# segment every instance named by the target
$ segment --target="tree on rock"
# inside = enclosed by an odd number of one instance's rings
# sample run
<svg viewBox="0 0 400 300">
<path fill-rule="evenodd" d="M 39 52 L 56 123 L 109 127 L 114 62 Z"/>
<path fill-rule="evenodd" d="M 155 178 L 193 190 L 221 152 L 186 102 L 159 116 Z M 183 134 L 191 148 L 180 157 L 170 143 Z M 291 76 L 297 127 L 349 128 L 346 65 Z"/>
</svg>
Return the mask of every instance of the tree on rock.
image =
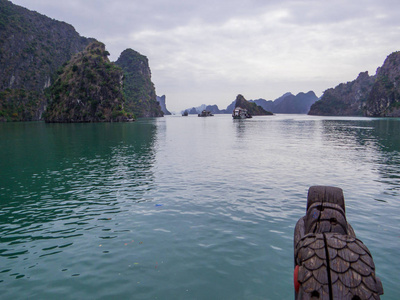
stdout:
<svg viewBox="0 0 400 300">
<path fill-rule="evenodd" d="M 161 117 L 164 115 L 161 109 L 160 103 L 157 100 L 157 98 L 154 85 L 151 80 L 151 73 L 147 57 L 131 49 L 127 49 L 123 51 L 118 59 L 115 63 L 120 67 L 121 67 L 124 73 L 124 84 L 123 88 L 126 101 L 126 111 L 133 113 L 137 117 Z"/>
<path fill-rule="evenodd" d="M 53 85 L 49 88 L 49 104 L 44 117 L 46 122 L 105 122 L 126 121 L 130 118 L 124 109 L 123 80 L 123 71 L 108 60 L 109 53 L 105 50 L 105 44 L 96 41 L 90 44 L 84 51 L 77 54 L 58 71 L 59 76 Z"/>
</svg>

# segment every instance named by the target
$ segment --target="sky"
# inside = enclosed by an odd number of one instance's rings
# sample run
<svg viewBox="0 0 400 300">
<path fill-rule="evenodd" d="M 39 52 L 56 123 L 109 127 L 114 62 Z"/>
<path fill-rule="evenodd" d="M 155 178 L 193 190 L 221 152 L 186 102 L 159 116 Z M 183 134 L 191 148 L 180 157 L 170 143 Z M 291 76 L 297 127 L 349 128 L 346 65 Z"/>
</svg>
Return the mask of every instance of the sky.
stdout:
<svg viewBox="0 0 400 300">
<path fill-rule="evenodd" d="M 51 18 L 71 24 L 81 36 L 94 38 L 104 43 L 112 61 L 116 61 L 123 50 L 131 48 L 148 57 L 157 96 L 166 95 L 167 109 L 178 113 L 187 108 L 217 104 L 220 109 L 225 109 L 240 93 L 247 99 L 260 99 L 273 100 L 288 92 L 295 94 L 312 90 L 319 98 L 326 89 L 334 87 L 341 83 L 354 80 L 360 72 L 368 71 L 370 75 L 375 75 L 376 70 L 390 53 L 400 50 L 400 0 L 208 0 L 69 0 L 65 1 L 43 0 L 12 0 L 13 3 L 38 12 Z"/>
</svg>

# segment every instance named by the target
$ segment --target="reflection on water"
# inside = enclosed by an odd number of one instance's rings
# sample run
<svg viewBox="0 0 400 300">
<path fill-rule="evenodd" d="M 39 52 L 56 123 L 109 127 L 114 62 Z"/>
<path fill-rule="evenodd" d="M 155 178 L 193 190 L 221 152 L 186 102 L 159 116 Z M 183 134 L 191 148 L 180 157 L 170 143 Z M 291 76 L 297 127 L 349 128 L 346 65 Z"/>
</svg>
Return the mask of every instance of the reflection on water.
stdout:
<svg viewBox="0 0 400 300">
<path fill-rule="evenodd" d="M 35 268 L 42 257 L 60 253 L 77 242 L 77 237 L 87 238 L 96 233 L 103 239 L 112 238 L 112 230 L 106 226 L 111 217 L 127 207 L 123 202 L 132 203 L 144 201 L 143 196 L 153 185 L 154 146 L 157 128 L 153 122 L 148 122 L 125 124 L 67 124 L 21 123 L 2 125 L 0 152 L 1 179 L 0 184 L 0 257 L 9 259 L 9 263 L 0 267 L 0 272 L 7 273 L 17 278 L 24 278 L 24 272 L 14 270 L 12 260 L 29 261 L 31 266 L 23 266 L 25 270 Z"/>
<path fill-rule="evenodd" d="M 374 126 L 374 131 L 377 141 L 377 147 L 383 155 L 376 157 L 376 164 L 378 165 L 378 169 L 381 175 L 380 181 L 386 186 L 385 193 L 391 196 L 400 196 L 400 120 L 398 119 L 379 119 L 373 122 Z"/>
<path fill-rule="evenodd" d="M 379 182 L 383 183 L 385 187 L 385 193 L 389 193 L 392 197 L 399 195 L 400 183 L 400 119 L 378 119 L 356 118 L 348 120 L 327 120 L 323 121 L 323 131 L 324 139 L 331 144 L 332 147 L 343 148 L 352 148 L 358 151 L 357 158 L 362 165 L 366 160 L 375 165 L 377 170 L 380 174 Z M 381 199 L 375 199 L 379 201 L 386 201 Z"/>
<path fill-rule="evenodd" d="M 306 194 L 309 186 L 317 184 L 338 186 L 344 189 L 347 215 L 357 234 L 373 253 L 378 275 L 382 279 L 387 299 L 396 299 L 400 260 L 396 259 L 400 245 L 398 237 L 399 210 L 399 119 L 342 118 L 289 115 L 262 116 L 244 120 L 232 120 L 230 115 L 209 118 L 187 117 L 169 117 L 145 120 L 127 124 L 55 124 L 33 123 L 0 124 L 0 298 L 75 299 L 131 299 L 186 299 L 292 299 L 293 251 L 293 230 L 296 222 L 305 212 Z"/>
<path fill-rule="evenodd" d="M 373 121 L 374 129 L 375 134 L 379 142 L 379 145 L 383 151 L 392 152 L 400 152 L 400 134 L 399 136 L 400 128 L 400 119 L 378 119 Z"/>
<path fill-rule="evenodd" d="M 232 122 L 233 122 L 235 127 L 236 127 L 236 135 L 238 139 L 245 137 L 245 133 L 246 125 L 248 125 L 250 120 L 238 119 L 233 119 Z"/>
</svg>

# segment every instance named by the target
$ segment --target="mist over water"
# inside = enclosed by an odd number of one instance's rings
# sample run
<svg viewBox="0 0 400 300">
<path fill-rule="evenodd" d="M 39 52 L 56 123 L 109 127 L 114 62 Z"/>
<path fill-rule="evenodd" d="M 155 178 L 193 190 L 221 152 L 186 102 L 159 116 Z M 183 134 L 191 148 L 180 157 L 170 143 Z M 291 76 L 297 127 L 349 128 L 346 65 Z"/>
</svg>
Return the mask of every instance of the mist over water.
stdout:
<svg viewBox="0 0 400 300">
<path fill-rule="evenodd" d="M 347 217 L 357 235 L 371 251 L 386 294 L 381 299 L 395 299 L 399 296 L 396 279 L 400 278 L 399 194 L 400 190 L 400 119 L 385 119 L 322 117 L 299 115 L 280 115 L 233 121 L 229 114 L 206 118 L 171 116 L 155 119 L 145 119 L 132 123 L 88 124 L 0 123 L 0 299 L 107 299 L 111 298 L 132 299 L 293 299 L 293 230 L 298 219 L 305 214 L 307 191 L 311 185 L 329 185 L 341 187 L 344 191 Z"/>
</svg>

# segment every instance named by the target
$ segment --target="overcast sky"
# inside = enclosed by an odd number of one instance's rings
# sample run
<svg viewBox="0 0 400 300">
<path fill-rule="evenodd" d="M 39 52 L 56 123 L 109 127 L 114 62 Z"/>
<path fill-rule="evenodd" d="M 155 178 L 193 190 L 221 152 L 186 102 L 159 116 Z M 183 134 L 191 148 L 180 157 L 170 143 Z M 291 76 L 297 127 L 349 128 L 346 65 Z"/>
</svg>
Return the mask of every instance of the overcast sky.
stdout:
<svg viewBox="0 0 400 300">
<path fill-rule="evenodd" d="M 240 92 L 246 99 L 264 98 L 272 101 L 287 92 L 298 93 L 313 90 L 319 98 L 327 88 L 334 87 L 340 83 L 354 80 L 360 72 L 367 71 L 373 76 L 389 54 L 400 49 L 400 1 L 396 0 L 239 0 L 60 0 L 12 0 L 12 2 L 50 17 L 73 25 L 78 33 L 86 37 L 92 37 L 104 43 L 111 54 L 109 60 L 116 61 L 123 50 L 131 48 L 148 57 L 157 95 L 166 95 L 167 109 L 178 112 L 186 108 L 203 104 L 217 104 L 220 109 L 226 108 Z"/>
</svg>

